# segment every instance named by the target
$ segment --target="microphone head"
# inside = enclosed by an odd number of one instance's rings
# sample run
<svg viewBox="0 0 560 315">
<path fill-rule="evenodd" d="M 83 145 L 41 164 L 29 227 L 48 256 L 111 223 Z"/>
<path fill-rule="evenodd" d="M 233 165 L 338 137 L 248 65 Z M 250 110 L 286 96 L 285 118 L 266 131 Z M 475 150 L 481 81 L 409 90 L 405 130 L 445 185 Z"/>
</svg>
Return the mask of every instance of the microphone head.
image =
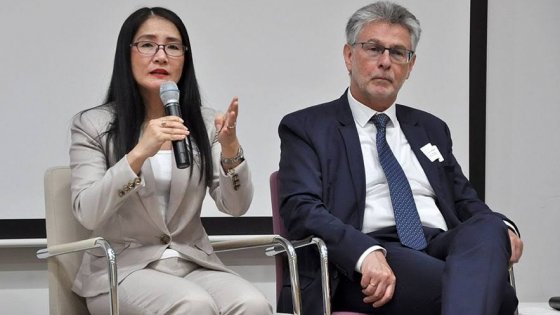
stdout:
<svg viewBox="0 0 560 315">
<path fill-rule="evenodd" d="M 160 97 L 162 101 L 165 106 L 168 104 L 173 103 L 179 103 L 179 99 L 180 93 L 178 88 L 175 82 L 171 81 L 167 81 L 160 85 Z"/>
</svg>

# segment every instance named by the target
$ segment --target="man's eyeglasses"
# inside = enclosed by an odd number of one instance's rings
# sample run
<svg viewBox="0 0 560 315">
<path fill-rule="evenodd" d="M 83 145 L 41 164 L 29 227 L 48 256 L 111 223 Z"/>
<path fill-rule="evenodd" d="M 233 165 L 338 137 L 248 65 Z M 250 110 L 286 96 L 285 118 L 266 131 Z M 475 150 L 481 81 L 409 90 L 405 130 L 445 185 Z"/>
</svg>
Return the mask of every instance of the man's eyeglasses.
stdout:
<svg viewBox="0 0 560 315">
<path fill-rule="evenodd" d="M 389 55 L 392 62 L 399 64 L 405 64 L 410 62 L 415 52 L 404 48 L 388 48 L 384 46 L 374 42 L 358 42 L 360 43 L 355 43 L 351 46 L 360 45 L 365 50 L 369 57 L 373 59 L 377 59 L 387 50 L 389 51 Z"/>
<path fill-rule="evenodd" d="M 153 56 L 158 52 L 161 47 L 167 55 L 173 57 L 178 57 L 183 56 L 188 49 L 186 46 L 179 43 L 172 43 L 161 45 L 154 42 L 148 41 L 140 41 L 130 44 L 131 47 L 136 47 L 139 53 L 143 55 L 149 56 Z"/>
</svg>

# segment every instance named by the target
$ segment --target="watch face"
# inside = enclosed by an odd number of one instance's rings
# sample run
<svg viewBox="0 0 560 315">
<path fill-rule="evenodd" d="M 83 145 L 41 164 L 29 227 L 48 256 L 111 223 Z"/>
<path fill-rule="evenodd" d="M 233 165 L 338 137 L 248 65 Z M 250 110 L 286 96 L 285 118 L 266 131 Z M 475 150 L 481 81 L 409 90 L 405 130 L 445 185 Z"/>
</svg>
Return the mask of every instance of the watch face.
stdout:
<svg viewBox="0 0 560 315">
<path fill-rule="evenodd" d="M 238 164 L 244 161 L 244 156 L 242 147 L 240 146 L 236 155 L 237 156 L 235 156 L 231 158 L 224 158 L 222 155 L 221 159 L 221 163 L 224 165 L 227 165 Z"/>
</svg>

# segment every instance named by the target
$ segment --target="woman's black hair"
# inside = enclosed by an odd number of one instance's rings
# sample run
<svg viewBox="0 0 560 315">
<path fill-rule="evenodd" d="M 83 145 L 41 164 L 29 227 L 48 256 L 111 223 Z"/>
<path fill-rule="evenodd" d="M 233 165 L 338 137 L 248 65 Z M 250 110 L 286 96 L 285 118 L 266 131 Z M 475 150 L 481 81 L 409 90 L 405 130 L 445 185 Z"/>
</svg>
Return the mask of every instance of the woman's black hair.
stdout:
<svg viewBox="0 0 560 315">
<path fill-rule="evenodd" d="M 184 56 L 184 65 L 180 79 L 177 83 L 180 91 L 180 102 L 181 110 L 185 124 L 190 131 L 190 138 L 188 142 L 190 159 L 194 167 L 192 144 L 190 140 L 192 139 L 200 151 L 201 171 L 201 179 L 203 174 L 208 185 L 212 179 L 213 171 L 210 142 L 201 112 L 201 98 L 195 74 L 190 42 L 186 28 L 180 18 L 170 10 L 160 7 L 146 8 L 138 10 L 131 14 L 122 25 L 117 42 L 112 76 L 105 103 L 112 105 L 115 115 L 106 132 L 108 144 L 112 142 L 113 146 L 113 157 L 116 162 L 133 149 L 137 143 L 146 114 L 145 107 L 136 82 L 133 76 L 131 65 L 131 44 L 135 35 L 142 24 L 149 18 L 153 16 L 161 17 L 173 23 L 179 31 L 183 42 L 188 48 Z"/>
</svg>

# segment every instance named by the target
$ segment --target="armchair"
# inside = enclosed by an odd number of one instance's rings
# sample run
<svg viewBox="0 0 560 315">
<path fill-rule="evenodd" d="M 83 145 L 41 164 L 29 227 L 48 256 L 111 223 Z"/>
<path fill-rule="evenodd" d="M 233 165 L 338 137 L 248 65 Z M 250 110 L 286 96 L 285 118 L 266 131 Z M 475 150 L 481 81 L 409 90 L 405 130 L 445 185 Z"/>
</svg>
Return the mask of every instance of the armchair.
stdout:
<svg viewBox="0 0 560 315">
<path fill-rule="evenodd" d="M 108 242 L 100 237 L 87 239 L 90 234 L 74 217 L 71 206 L 70 177 L 70 169 L 66 167 L 53 167 L 46 171 L 44 179 L 47 240 L 47 248 L 37 251 L 37 257 L 41 259 L 48 259 L 49 297 L 49 306 L 51 315 L 71 314 L 80 315 L 89 313 L 84 299 L 77 295 L 71 290 L 72 284 L 81 262 L 82 255 L 72 253 L 99 247 L 103 249 L 107 258 L 109 275 L 110 309 L 112 315 L 119 315 L 117 291 L 117 272 L 116 255 Z"/>
<path fill-rule="evenodd" d="M 77 252 L 99 247 L 103 249 L 107 258 L 109 278 L 110 308 L 110 314 L 119 315 L 118 293 L 117 286 L 117 258 L 109 242 L 100 237 L 89 238 L 90 232 L 77 221 L 72 213 L 70 183 L 70 167 L 53 167 L 46 171 L 44 179 L 47 238 L 47 248 L 41 249 L 37 252 L 37 257 L 41 259 L 48 259 L 49 287 L 49 306 L 51 315 L 63 315 L 67 314 L 80 315 L 85 315 L 89 313 L 84 299 L 74 293 L 71 289 L 73 281 L 80 265 L 82 256 Z M 268 247 L 265 251 L 267 255 L 272 256 L 282 253 L 287 253 L 293 286 L 292 295 L 294 302 L 294 315 L 301 315 L 299 284 L 297 269 L 297 257 L 294 249 L 302 244 L 300 243 L 293 244 L 280 235 L 265 235 L 238 239 L 212 242 L 215 251 L 226 251 L 260 247 Z"/>
</svg>

